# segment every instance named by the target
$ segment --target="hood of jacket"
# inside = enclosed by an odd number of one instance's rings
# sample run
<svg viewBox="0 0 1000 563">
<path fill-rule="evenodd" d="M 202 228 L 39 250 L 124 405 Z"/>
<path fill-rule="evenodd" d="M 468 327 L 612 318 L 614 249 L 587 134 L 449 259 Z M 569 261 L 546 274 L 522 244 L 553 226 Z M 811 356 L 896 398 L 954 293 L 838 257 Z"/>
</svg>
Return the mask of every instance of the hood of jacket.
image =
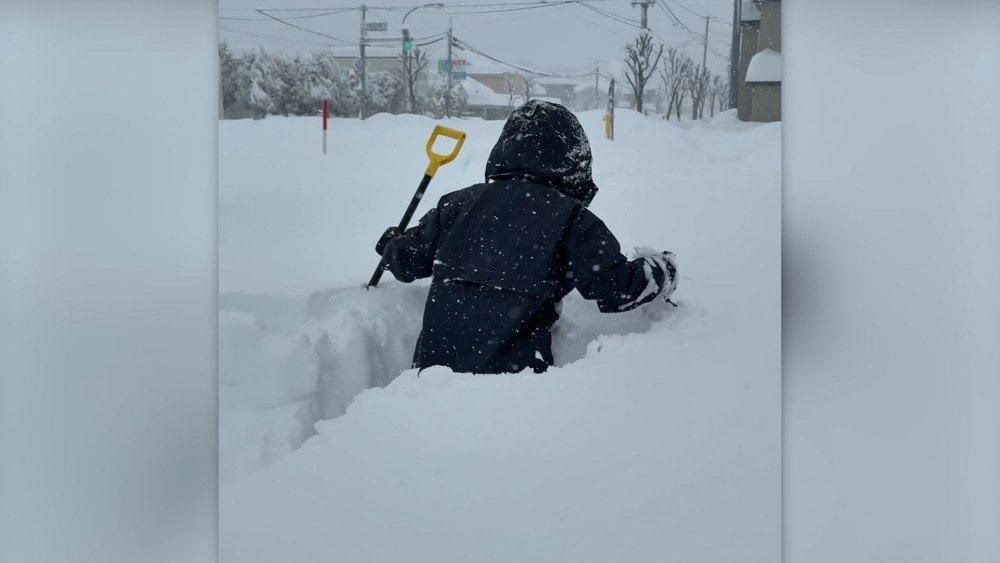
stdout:
<svg viewBox="0 0 1000 563">
<path fill-rule="evenodd" d="M 536 100 L 531 100 L 512 112 L 506 121 L 499 139 L 492 150 L 487 163 L 485 176 L 487 181 L 520 178 L 547 185 L 588 205 L 596 194 L 597 188 L 592 179 L 591 169 L 592 157 L 589 141 L 579 121 L 574 114 L 562 105 Z"/>
</svg>

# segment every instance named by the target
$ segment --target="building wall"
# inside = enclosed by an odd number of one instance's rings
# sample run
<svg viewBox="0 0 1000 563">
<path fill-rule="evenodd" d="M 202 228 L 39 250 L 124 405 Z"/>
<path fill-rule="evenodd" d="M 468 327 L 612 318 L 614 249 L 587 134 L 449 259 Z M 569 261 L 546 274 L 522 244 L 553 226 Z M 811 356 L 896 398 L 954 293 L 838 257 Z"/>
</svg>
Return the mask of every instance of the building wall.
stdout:
<svg viewBox="0 0 1000 563">
<path fill-rule="evenodd" d="M 750 87 L 746 83 L 746 74 L 751 58 L 759 51 L 757 47 L 760 24 L 756 21 L 742 22 L 740 29 L 740 53 L 738 71 L 738 115 L 738 119 L 745 121 L 749 120 L 751 116 L 752 92 Z"/>
<path fill-rule="evenodd" d="M 394 71 L 399 68 L 401 63 L 398 58 L 390 57 L 366 57 L 366 72 L 389 71 Z M 359 57 L 335 57 L 335 62 L 340 66 L 346 69 L 352 68 L 354 63 Z"/>
<path fill-rule="evenodd" d="M 541 86 L 544 88 L 546 97 L 552 97 L 559 98 L 565 106 L 567 105 L 573 100 L 575 84 L 542 84 Z"/>
<path fill-rule="evenodd" d="M 509 94 L 510 92 L 508 88 L 507 79 L 504 74 L 475 74 L 469 73 L 468 77 L 473 79 L 483 84 L 495 92 L 501 94 Z M 525 87 L 525 79 L 523 75 L 518 74 L 514 74 L 514 83 L 515 95 L 521 95 Z"/>
<path fill-rule="evenodd" d="M 781 53 L 781 35 L 780 31 L 781 21 L 781 4 L 780 0 L 764 0 L 760 4 L 761 17 L 759 35 L 757 46 L 757 52 L 761 51 L 765 49 L 771 49 Z"/>
<path fill-rule="evenodd" d="M 759 122 L 781 121 L 781 82 L 775 83 L 756 83 L 751 85 L 752 95 L 752 99 L 750 115 L 750 121 Z"/>
</svg>

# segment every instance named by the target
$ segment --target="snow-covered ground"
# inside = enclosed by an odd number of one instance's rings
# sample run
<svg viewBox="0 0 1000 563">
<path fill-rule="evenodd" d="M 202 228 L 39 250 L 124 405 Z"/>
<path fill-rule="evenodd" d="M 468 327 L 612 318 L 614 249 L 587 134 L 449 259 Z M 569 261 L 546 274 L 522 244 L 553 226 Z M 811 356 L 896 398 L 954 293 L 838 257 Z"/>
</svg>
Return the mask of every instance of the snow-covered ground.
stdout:
<svg viewBox="0 0 1000 563">
<path fill-rule="evenodd" d="M 275 118 L 220 122 L 220 551 L 224 562 L 302 561 L 323 558 L 338 561 L 596 561 L 773 562 L 780 558 L 780 124 L 741 124 L 730 111 L 705 122 L 670 123 L 620 110 L 613 142 L 603 139 L 601 111 L 579 113 L 594 147 L 594 176 L 601 190 L 591 207 L 627 247 L 650 246 L 676 252 L 681 273 L 676 310 L 661 302 L 625 314 L 603 315 L 573 292 L 555 332 L 557 367 L 542 375 L 473 376 L 439 368 L 406 372 L 419 327 L 427 283 L 401 284 L 387 276 L 377 290 L 362 289 L 378 260 L 372 246 L 385 227 L 397 222 L 425 167 L 423 144 L 435 122 L 425 117 L 377 115 L 367 120 L 331 120 L 328 154 L 322 155 L 319 118 Z M 445 123 L 469 133 L 461 156 L 438 173 L 417 216 L 447 191 L 481 181 L 486 157 L 502 126 L 500 121 L 454 120 Z"/>
</svg>

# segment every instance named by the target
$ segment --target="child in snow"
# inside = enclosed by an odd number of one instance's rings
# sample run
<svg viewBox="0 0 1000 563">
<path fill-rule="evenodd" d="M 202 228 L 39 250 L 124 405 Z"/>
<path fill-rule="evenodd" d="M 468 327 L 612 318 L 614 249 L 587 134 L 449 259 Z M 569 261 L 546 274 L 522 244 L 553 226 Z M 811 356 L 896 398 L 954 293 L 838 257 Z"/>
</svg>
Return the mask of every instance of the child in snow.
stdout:
<svg viewBox="0 0 1000 563">
<path fill-rule="evenodd" d="M 668 299 L 676 287 L 676 268 L 672 253 L 664 252 L 629 260 L 621 253 L 619 243 L 602 221 L 586 208 L 598 190 L 591 177 L 591 147 L 577 117 L 561 105 L 533 100 L 516 109 L 508 119 L 486 165 L 485 182 L 447 194 L 415 226 L 403 232 L 389 227 L 375 246 L 389 271 L 401 282 L 433 276 L 414 359 L 414 367 L 446 366 L 457 372 L 504 373 L 530 368 L 541 373 L 554 363 L 551 347 L 551 329 L 558 317 L 557 303 L 575 287 L 584 298 L 595 300 L 601 312 L 627 311 L 661 296 Z"/>
</svg>

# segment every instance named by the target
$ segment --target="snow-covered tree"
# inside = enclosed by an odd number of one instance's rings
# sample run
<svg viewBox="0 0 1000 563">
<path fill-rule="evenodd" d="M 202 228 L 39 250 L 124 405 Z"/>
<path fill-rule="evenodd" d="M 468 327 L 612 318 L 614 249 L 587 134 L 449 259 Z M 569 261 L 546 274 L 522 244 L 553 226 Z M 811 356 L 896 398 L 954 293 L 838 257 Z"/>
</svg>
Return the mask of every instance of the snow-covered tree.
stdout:
<svg viewBox="0 0 1000 563">
<path fill-rule="evenodd" d="M 256 118 L 263 117 L 270 113 L 276 108 L 275 99 L 280 97 L 284 85 L 278 73 L 274 59 L 262 49 L 258 51 L 247 53 L 243 59 L 242 71 L 239 76 L 241 98 Z"/>
<path fill-rule="evenodd" d="M 447 86 L 447 80 L 443 78 L 437 78 L 431 82 L 427 93 L 425 105 L 428 113 L 435 118 L 438 119 L 445 116 L 445 109 Z M 450 110 L 452 115 L 461 115 L 468 101 L 468 95 L 461 81 L 453 80 L 451 90 L 451 106 Z"/>
<path fill-rule="evenodd" d="M 229 50 L 227 43 L 223 41 L 219 46 L 220 78 L 220 86 L 222 90 L 222 98 L 223 108 L 229 108 L 236 100 L 239 93 L 239 77 L 241 61 Z"/>
<path fill-rule="evenodd" d="M 625 46 L 626 54 L 625 62 L 626 66 L 625 78 L 632 90 L 635 102 L 635 108 L 640 114 L 643 110 L 644 96 L 646 85 L 657 69 L 663 53 L 663 45 L 654 45 L 652 38 L 647 31 L 643 31 L 630 43 Z"/>
<path fill-rule="evenodd" d="M 381 112 L 400 113 L 406 103 L 406 89 L 398 73 L 386 71 L 368 72 L 368 112 L 372 114 Z"/>
<path fill-rule="evenodd" d="M 331 52 L 314 54 L 313 71 L 318 83 L 322 85 L 329 100 L 329 110 L 331 115 L 342 117 L 357 116 L 360 106 L 360 96 L 351 86 L 348 70 L 337 64 Z"/>
</svg>

